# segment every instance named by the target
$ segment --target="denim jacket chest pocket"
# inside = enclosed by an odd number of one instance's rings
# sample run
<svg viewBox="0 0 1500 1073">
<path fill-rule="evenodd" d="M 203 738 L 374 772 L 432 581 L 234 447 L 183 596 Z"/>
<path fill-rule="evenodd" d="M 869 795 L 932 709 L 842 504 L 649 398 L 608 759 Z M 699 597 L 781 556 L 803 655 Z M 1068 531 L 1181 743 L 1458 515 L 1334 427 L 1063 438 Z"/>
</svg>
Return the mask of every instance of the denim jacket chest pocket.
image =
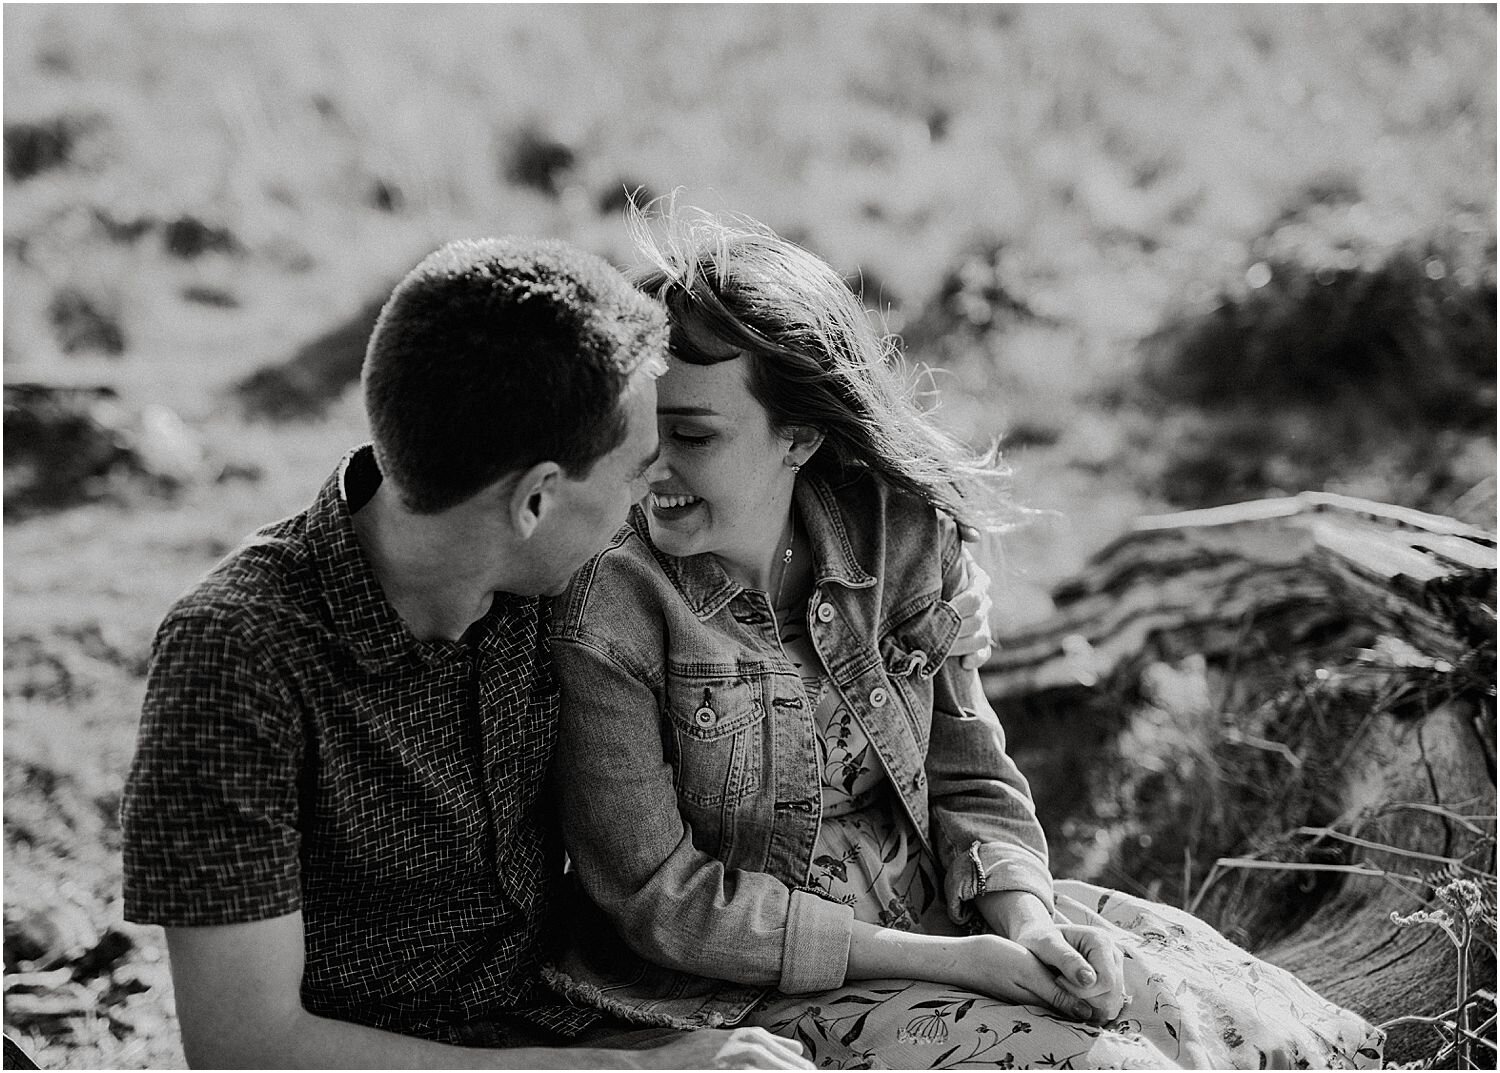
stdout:
<svg viewBox="0 0 1500 1073">
<path fill-rule="evenodd" d="M 680 673 L 673 668 L 666 682 L 666 716 L 672 736 L 674 773 L 680 798 L 696 806 L 711 807 L 736 803 L 760 789 L 762 782 L 761 733 L 766 714 L 763 683 L 758 678 Z"/>
<path fill-rule="evenodd" d="M 900 699 L 919 743 L 925 748 L 930 734 L 933 687 L 932 680 L 941 669 L 958 634 L 961 620 L 952 606 L 935 596 L 913 613 L 901 618 L 884 632 L 879 641 L 880 655 L 886 674 Z"/>
</svg>

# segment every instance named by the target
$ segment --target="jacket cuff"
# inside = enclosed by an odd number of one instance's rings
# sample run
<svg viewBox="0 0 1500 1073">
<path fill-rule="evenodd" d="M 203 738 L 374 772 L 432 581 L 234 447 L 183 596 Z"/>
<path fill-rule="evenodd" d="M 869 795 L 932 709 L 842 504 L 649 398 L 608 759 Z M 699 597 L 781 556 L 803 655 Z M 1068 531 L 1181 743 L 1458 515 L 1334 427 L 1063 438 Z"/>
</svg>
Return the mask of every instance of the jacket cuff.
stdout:
<svg viewBox="0 0 1500 1073">
<path fill-rule="evenodd" d="M 966 857 L 955 860 L 945 876 L 945 891 L 950 918 L 957 923 L 964 923 L 973 912 L 967 903 L 980 894 L 1014 890 L 1028 892 L 1038 896 L 1050 912 L 1055 909 L 1052 878 L 1045 862 L 1023 847 L 1008 843 L 976 841 L 970 845 Z"/>
<path fill-rule="evenodd" d="M 790 898 L 779 988 L 783 993 L 796 994 L 831 990 L 842 985 L 846 977 L 854 914 L 853 907 L 827 900 L 815 894 L 793 889 Z"/>
</svg>

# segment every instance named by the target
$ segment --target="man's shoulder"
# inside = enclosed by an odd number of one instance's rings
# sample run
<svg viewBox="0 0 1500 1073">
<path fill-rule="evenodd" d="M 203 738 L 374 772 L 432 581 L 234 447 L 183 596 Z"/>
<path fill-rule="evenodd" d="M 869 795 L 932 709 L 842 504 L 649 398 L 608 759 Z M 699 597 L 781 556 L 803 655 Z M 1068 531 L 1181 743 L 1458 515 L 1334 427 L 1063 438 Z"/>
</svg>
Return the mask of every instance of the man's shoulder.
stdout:
<svg viewBox="0 0 1500 1073">
<path fill-rule="evenodd" d="M 163 631 L 177 624 L 210 622 L 241 630 L 274 629 L 316 614 L 319 588 L 305 514 L 298 514 L 260 529 L 248 537 L 174 602 L 163 622 Z"/>
</svg>

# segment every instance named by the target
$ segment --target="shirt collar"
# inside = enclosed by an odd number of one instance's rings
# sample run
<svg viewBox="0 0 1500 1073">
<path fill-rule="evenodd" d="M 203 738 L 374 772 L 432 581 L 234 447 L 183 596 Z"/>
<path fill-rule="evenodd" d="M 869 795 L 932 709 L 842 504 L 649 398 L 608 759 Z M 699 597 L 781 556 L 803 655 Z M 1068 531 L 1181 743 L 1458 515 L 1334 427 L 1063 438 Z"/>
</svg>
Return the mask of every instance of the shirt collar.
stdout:
<svg viewBox="0 0 1500 1073">
<path fill-rule="evenodd" d="M 841 509 L 833 490 L 823 479 L 805 474 L 795 483 L 794 494 L 800 520 L 809 536 L 814 556 L 817 584 L 834 583 L 850 588 L 867 588 L 877 580 L 862 567 L 851 545 Z M 646 543 L 694 612 L 701 618 L 711 617 L 746 589 L 727 573 L 715 555 L 706 553 L 679 559 L 660 552 L 650 541 L 648 524 L 642 509 L 638 506 L 632 509 L 631 524 Z"/>
<path fill-rule="evenodd" d="M 308 513 L 308 528 L 311 556 L 320 578 L 322 595 L 332 618 L 334 629 L 364 669 L 376 673 L 412 656 L 432 667 L 463 642 L 419 640 L 389 602 L 358 537 L 352 520 L 353 508 L 366 504 L 383 479 L 368 443 L 350 452 L 323 486 Z M 504 619 L 540 615 L 538 599 L 497 592 L 491 607 L 468 636 L 486 654 L 503 640 L 498 626 Z"/>
<path fill-rule="evenodd" d="M 322 487 L 308 513 L 309 552 L 318 572 L 322 596 L 332 617 L 333 630 L 367 671 L 381 671 L 415 650 L 419 644 L 388 600 L 360 543 L 352 519 L 351 501 L 362 506 L 382 480 L 371 446 L 366 444 L 348 453 Z"/>
</svg>

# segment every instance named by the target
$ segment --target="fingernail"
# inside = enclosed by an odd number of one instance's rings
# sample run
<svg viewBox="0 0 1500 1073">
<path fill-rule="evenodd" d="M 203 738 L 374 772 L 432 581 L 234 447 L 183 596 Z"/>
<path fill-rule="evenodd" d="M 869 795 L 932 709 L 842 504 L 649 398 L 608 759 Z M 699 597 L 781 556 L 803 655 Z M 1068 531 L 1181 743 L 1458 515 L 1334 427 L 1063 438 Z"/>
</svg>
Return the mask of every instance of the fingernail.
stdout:
<svg viewBox="0 0 1500 1073">
<path fill-rule="evenodd" d="M 1097 974 L 1090 968 L 1085 967 L 1076 973 L 1076 978 L 1078 983 L 1083 986 L 1091 986 L 1097 981 Z"/>
</svg>

